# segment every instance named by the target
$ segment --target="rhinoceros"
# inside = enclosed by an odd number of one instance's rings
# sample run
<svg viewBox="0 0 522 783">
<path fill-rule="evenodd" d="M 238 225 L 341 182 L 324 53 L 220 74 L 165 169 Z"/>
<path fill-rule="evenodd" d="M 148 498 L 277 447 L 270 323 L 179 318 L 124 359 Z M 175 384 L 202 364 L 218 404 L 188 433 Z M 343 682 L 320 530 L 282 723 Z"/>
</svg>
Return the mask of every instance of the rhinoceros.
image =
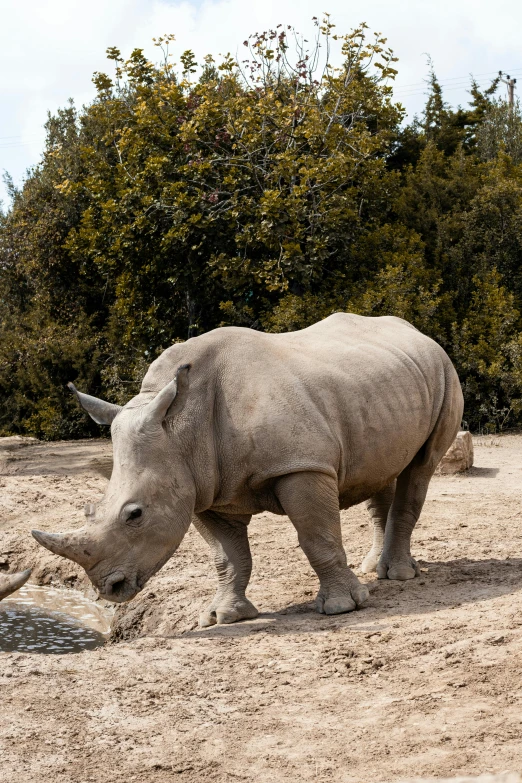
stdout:
<svg viewBox="0 0 522 783">
<path fill-rule="evenodd" d="M 9 595 L 17 590 L 25 584 L 31 575 L 31 568 L 24 571 L 17 573 L 5 575 L 0 575 L 0 601 Z"/>
<path fill-rule="evenodd" d="M 210 546 L 218 576 L 217 594 L 199 619 L 202 627 L 256 617 L 258 611 L 245 595 L 252 567 L 247 531 L 252 515 L 265 511 L 288 516 L 297 530 L 298 541 L 319 579 L 317 610 L 327 614 L 345 613 L 365 604 L 370 593 L 348 566 L 341 535 L 340 510 L 366 501 L 373 523 L 374 543 L 361 568 L 365 573 L 376 569 L 378 577 L 406 581 L 420 572 L 410 552 L 410 537 L 422 509 L 431 475 L 457 433 L 464 408 L 458 376 L 443 348 L 402 319 L 394 317 L 366 317 L 338 312 L 301 331 L 273 335 L 239 327 L 222 327 L 168 348 L 149 367 L 138 395 L 121 407 L 73 390 L 84 408 L 97 423 L 111 425 L 115 461 L 106 493 L 86 527 L 59 535 L 33 531 L 36 540 L 51 551 L 81 564 L 102 597 L 117 603 L 133 598 L 176 551 L 194 516 L 194 524 Z"/>
</svg>

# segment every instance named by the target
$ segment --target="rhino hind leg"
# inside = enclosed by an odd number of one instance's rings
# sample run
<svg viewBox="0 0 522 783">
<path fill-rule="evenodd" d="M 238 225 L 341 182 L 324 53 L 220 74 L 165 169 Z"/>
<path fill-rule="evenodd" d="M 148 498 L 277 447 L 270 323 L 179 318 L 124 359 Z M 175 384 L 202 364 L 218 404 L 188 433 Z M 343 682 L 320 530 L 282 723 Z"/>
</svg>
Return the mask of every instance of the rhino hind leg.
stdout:
<svg viewBox="0 0 522 783">
<path fill-rule="evenodd" d="M 410 548 L 411 536 L 422 509 L 431 477 L 432 471 L 425 466 L 419 465 L 419 461 L 416 457 L 398 477 L 395 495 L 389 513 L 384 536 L 383 548 L 377 567 L 377 576 L 381 579 L 388 579 L 404 581 L 420 575 L 420 569 L 417 563 L 411 555 Z"/>
<path fill-rule="evenodd" d="M 352 611 L 364 605 L 369 598 L 368 588 L 360 582 L 348 566 L 342 542 L 337 482 L 324 474 L 303 472 L 289 475 L 280 479 L 276 487 L 276 493 L 280 503 L 297 530 L 299 543 L 319 579 L 320 587 L 315 604 L 319 612 L 332 615 Z"/>
<path fill-rule="evenodd" d="M 226 624 L 257 617 L 258 611 L 245 595 L 252 569 L 252 561 L 248 539 L 247 527 L 251 516 L 224 516 L 208 511 L 197 515 L 194 524 L 200 533 L 210 546 L 218 576 L 218 589 L 210 606 L 200 615 L 199 622 L 200 627 L 207 627 L 217 624 Z"/>
<path fill-rule="evenodd" d="M 407 580 L 420 575 L 420 569 L 410 552 L 411 535 L 422 510 L 429 484 L 437 465 L 453 441 L 458 431 L 462 413 L 462 398 L 458 379 L 452 367 L 446 367 L 446 384 L 443 402 L 437 421 L 429 438 L 410 463 L 397 478 L 395 495 L 389 512 L 384 535 L 383 549 L 377 568 L 377 576 L 381 579 Z"/>
<path fill-rule="evenodd" d="M 394 480 L 392 483 L 379 492 L 374 495 L 365 503 L 370 515 L 373 534 L 373 541 L 371 549 L 363 560 L 361 566 L 362 573 L 368 573 L 375 572 L 382 552 L 386 525 L 389 512 L 394 498 L 396 486 L 396 482 Z"/>
</svg>

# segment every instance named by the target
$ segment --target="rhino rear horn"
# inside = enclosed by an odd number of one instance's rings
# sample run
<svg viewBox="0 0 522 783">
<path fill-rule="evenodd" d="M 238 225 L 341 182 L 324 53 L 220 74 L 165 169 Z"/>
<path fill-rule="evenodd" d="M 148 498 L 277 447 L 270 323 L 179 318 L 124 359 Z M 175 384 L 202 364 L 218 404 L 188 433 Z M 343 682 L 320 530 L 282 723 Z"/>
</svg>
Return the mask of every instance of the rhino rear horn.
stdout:
<svg viewBox="0 0 522 783">
<path fill-rule="evenodd" d="M 78 391 L 72 382 L 66 384 L 70 390 L 74 393 L 83 409 L 87 411 L 90 416 L 97 424 L 104 425 L 111 425 L 116 415 L 121 411 L 122 406 L 115 405 L 83 393 Z"/>
</svg>

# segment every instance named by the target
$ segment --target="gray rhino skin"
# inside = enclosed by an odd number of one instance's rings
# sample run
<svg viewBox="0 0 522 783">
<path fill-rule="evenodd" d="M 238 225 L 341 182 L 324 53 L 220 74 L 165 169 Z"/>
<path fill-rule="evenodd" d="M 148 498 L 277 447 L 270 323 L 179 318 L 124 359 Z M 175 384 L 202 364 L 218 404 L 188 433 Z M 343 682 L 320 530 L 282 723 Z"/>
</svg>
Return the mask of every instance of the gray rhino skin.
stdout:
<svg viewBox="0 0 522 783">
<path fill-rule="evenodd" d="M 0 601 L 17 590 L 25 584 L 31 575 L 31 568 L 22 572 L 6 575 L 0 575 Z"/>
<path fill-rule="evenodd" d="M 130 600 L 176 551 L 195 513 L 194 523 L 211 548 L 219 578 L 216 596 L 199 621 L 204 626 L 255 617 L 258 611 L 245 596 L 252 566 L 247 530 L 252 515 L 265 511 L 291 517 L 301 546 L 320 580 L 317 609 L 328 614 L 347 612 L 364 605 L 369 593 L 349 568 L 341 540 L 340 510 L 366 500 L 373 521 L 374 543 L 362 566 L 365 573 L 376 569 L 380 578 L 407 580 L 420 572 L 410 553 L 410 537 L 424 502 L 429 482 L 438 463 L 456 436 L 463 412 L 462 392 L 456 372 L 442 348 L 403 320 L 393 317 L 368 318 L 339 312 L 304 330 L 283 334 L 267 334 L 243 328 L 224 327 L 170 347 L 149 367 L 139 394 L 121 408 L 75 391 L 82 405 L 98 423 L 112 423 L 114 467 L 105 496 L 96 511 L 96 521 L 75 532 L 54 534 L 32 531 L 43 546 L 82 565 L 103 598 L 116 602 Z"/>
</svg>

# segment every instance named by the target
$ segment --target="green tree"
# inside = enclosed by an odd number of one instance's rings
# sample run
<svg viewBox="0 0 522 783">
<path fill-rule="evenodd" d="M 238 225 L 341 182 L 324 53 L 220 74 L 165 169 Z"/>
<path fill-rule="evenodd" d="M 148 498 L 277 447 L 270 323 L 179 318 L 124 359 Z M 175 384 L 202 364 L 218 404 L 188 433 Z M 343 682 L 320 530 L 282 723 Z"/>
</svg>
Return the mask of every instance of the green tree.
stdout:
<svg viewBox="0 0 522 783">
<path fill-rule="evenodd" d="M 457 364 L 466 397 L 466 418 L 473 427 L 499 427 L 522 422 L 522 248 L 522 174 L 519 107 L 512 113 L 494 97 L 498 79 L 483 91 L 471 80 L 469 108 L 450 108 L 432 68 L 425 111 L 409 125 L 403 125 L 404 109 L 393 100 L 394 56 L 381 35 L 372 36 L 365 25 L 340 36 L 328 17 L 316 24 L 316 39 L 309 45 L 290 28 L 281 27 L 246 39 L 243 58 L 206 56 L 200 63 L 189 49 L 172 62 L 173 36 L 156 39 L 161 62 L 151 63 L 138 48 L 126 60 L 115 46 L 107 51 L 113 74 L 96 73 L 96 100 L 79 111 L 71 104 L 48 119 L 45 152 L 19 191 L 11 185 L 12 205 L 0 220 L 0 433 L 25 432 L 49 439 L 93 434 L 98 429 L 78 412 L 64 386 L 73 379 L 90 392 L 121 403 L 135 392 L 147 365 L 164 347 L 221 325 L 235 324 L 273 332 L 302 328 L 336 310 L 403 317 L 440 342 Z"/>
<path fill-rule="evenodd" d="M 515 422 L 522 409 L 522 336 L 516 328 L 520 321 L 520 314 L 514 304 L 515 298 L 502 284 L 502 278 L 495 268 L 473 277 L 471 299 L 466 315 L 460 323 L 454 323 L 452 329 L 452 352 L 457 369 L 463 382 L 463 389 L 467 414 L 471 428 L 495 431 Z"/>
</svg>

